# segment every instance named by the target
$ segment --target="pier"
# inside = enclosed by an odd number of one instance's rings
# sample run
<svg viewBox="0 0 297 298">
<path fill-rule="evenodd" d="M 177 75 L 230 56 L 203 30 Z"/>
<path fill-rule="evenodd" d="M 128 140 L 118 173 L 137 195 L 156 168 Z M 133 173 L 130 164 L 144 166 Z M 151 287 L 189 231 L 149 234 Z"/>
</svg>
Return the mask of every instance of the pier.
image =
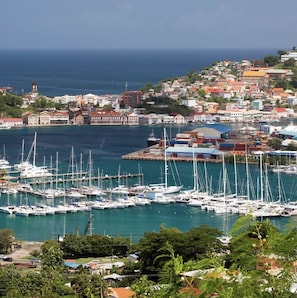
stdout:
<svg viewBox="0 0 297 298">
<path fill-rule="evenodd" d="M 138 160 L 159 161 L 164 161 L 164 150 L 159 152 L 153 153 L 152 153 L 151 149 L 156 150 L 158 150 L 158 145 L 154 145 L 154 146 L 139 150 L 122 156 L 121 158 L 124 160 Z M 168 161 L 190 162 L 193 162 L 193 156 L 191 156 L 191 157 L 170 155 L 166 157 Z M 208 162 L 219 163 L 223 160 L 219 159 L 203 158 L 196 158 L 197 161 L 204 161 Z"/>
<path fill-rule="evenodd" d="M 98 183 L 101 181 L 108 180 L 118 180 L 134 178 L 142 179 L 144 174 L 140 173 L 131 173 L 116 175 L 112 175 L 94 176 L 90 177 L 89 178 L 88 173 L 79 173 L 74 175 L 76 176 L 72 177 L 71 178 L 71 174 L 67 174 L 63 173 L 64 174 L 52 174 L 54 175 L 50 177 L 30 178 L 20 178 L 19 176 L 14 178 L 14 180 L 18 181 L 22 180 L 24 182 L 29 182 L 31 186 L 32 185 L 48 184 L 53 183 L 63 183 L 66 185 L 70 183 L 87 182 L 94 182 L 94 181 Z M 82 176 L 82 175 L 86 175 L 87 176 Z"/>
</svg>

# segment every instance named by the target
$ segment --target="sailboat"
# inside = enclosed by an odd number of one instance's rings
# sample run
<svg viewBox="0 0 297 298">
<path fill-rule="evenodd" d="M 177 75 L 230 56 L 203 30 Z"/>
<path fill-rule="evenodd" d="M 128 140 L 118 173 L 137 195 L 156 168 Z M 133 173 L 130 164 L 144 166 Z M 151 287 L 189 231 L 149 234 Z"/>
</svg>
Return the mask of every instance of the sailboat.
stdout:
<svg viewBox="0 0 297 298">
<path fill-rule="evenodd" d="M 93 166 L 91 150 L 89 151 L 88 166 L 87 172 L 88 174 L 88 185 L 86 186 L 82 185 L 81 188 L 81 192 L 83 195 L 92 196 L 99 196 L 103 193 L 101 189 L 98 187 L 93 185 L 92 181 L 93 177 Z"/>
<path fill-rule="evenodd" d="M 10 214 L 10 215 L 14 214 L 16 210 L 16 206 L 15 205 L 11 205 L 10 203 L 9 196 L 10 195 L 8 192 L 7 197 L 7 206 L 0 206 L 0 212 Z"/>
<path fill-rule="evenodd" d="M 45 166 L 36 166 L 36 151 L 37 137 L 37 133 L 35 132 L 33 141 L 28 155 L 26 161 L 22 161 L 24 160 L 22 159 L 21 163 L 14 166 L 17 169 L 21 171 L 20 176 L 22 178 L 30 178 L 43 177 L 47 177 L 52 176 L 52 175 Z M 33 161 L 31 165 L 30 160 L 32 153 L 33 155 Z M 23 150 L 23 146 L 22 149 Z M 22 152 L 23 155 L 23 151 Z"/>
<path fill-rule="evenodd" d="M 267 164 L 265 164 L 265 176 L 263 176 L 263 164 L 262 155 L 260 155 L 260 200 L 259 200 L 257 205 L 258 209 L 253 211 L 252 214 L 255 217 L 261 218 L 272 217 L 276 217 L 281 216 L 281 215 L 284 211 L 284 207 L 282 204 L 281 199 L 282 197 L 280 181 L 280 175 L 278 175 L 278 183 L 279 197 L 279 201 L 274 201 L 272 197 L 272 193 L 269 181 L 268 176 Z"/>
<path fill-rule="evenodd" d="M 3 156 L 4 157 L 0 158 L 0 170 L 4 170 L 2 169 L 6 170 L 11 168 L 11 166 L 7 160 L 6 158 L 5 149 L 5 145 L 3 145 Z"/>
<path fill-rule="evenodd" d="M 168 174 L 169 176 L 168 169 L 168 163 L 166 151 L 167 145 L 167 137 L 166 130 L 164 127 L 164 183 L 155 184 L 151 184 L 149 185 L 149 189 L 146 194 L 147 198 L 154 199 L 157 193 L 160 198 L 160 194 L 164 195 L 178 193 L 183 187 L 183 185 L 172 185 L 168 185 Z M 174 181 L 176 177 L 173 175 Z"/>
<path fill-rule="evenodd" d="M 24 139 L 22 140 L 21 153 L 21 159 L 20 163 L 14 164 L 14 169 L 19 170 L 17 171 L 21 171 L 23 170 L 27 167 L 28 167 L 32 166 L 30 162 L 26 160 L 24 160 L 24 154 L 25 146 Z M 31 152 L 31 149 L 30 150 Z M 30 152 L 29 153 L 30 155 Z"/>
</svg>

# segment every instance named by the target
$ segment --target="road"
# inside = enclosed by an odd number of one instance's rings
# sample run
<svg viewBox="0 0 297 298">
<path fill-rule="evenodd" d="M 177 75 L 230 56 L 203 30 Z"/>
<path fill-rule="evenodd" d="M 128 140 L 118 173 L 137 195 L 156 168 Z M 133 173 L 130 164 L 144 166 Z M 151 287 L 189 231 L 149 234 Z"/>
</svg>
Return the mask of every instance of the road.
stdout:
<svg viewBox="0 0 297 298">
<path fill-rule="evenodd" d="M 13 263 L 31 263 L 30 257 L 32 257 L 31 253 L 36 250 L 40 250 L 41 248 L 42 243 L 40 242 L 22 242 L 21 244 L 21 248 L 16 249 L 13 253 L 7 254 L 7 256 L 12 258 L 13 259 Z M 2 260 L 1 259 L 1 264 L 6 263 L 4 264 L 8 264 L 10 262 L 6 262 Z"/>
</svg>

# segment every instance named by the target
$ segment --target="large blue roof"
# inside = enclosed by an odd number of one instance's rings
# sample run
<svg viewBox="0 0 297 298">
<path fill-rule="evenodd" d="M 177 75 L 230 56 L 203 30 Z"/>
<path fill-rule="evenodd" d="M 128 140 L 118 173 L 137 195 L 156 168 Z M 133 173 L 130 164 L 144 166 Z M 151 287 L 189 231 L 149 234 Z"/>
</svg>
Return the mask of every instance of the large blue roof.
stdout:
<svg viewBox="0 0 297 298">
<path fill-rule="evenodd" d="M 296 131 L 292 131 L 282 130 L 278 132 L 279 135 L 290 136 L 295 138 L 297 137 L 297 133 Z"/>
</svg>

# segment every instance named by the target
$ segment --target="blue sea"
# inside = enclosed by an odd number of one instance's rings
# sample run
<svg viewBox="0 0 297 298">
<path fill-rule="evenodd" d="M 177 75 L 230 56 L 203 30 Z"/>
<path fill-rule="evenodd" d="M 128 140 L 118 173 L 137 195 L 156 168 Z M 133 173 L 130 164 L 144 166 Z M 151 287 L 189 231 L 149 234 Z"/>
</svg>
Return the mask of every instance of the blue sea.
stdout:
<svg viewBox="0 0 297 298">
<path fill-rule="evenodd" d="M 147 83 L 156 83 L 166 78 L 172 78 L 184 75 L 188 72 L 193 70 L 197 72 L 217 61 L 227 60 L 240 61 L 244 59 L 254 60 L 261 59 L 268 55 L 276 55 L 277 49 L 150 49 L 100 49 L 98 50 L 0 50 L 0 86 L 12 86 L 15 93 L 20 94 L 31 91 L 31 85 L 33 80 L 37 81 L 40 93 L 47 96 L 87 94 L 91 93 L 100 95 L 105 94 L 119 94 L 123 92 L 127 82 L 128 90 L 138 90 Z"/>
<path fill-rule="evenodd" d="M 260 59 L 267 55 L 275 54 L 276 50 L 263 49 L 197 50 L 50 50 L 0 51 L 0 85 L 13 87 L 14 93 L 29 92 L 32 80 L 38 81 L 39 93 L 49 96 L 85 94 L 89 93 L 100 94 L 119 94 L 124 92 L 126 81 L 130 90 L 137 90 L 148 82 L 155 83 L 167 77 L 174 77 L 182 75 L 192 70 L 198 71 L 216 61 L 226 59 L 234 60 L 249 59 Z M 117 175 L 117 173 L 137 173 L 141 170 L 144 175 L 144 184 L 161 182 L 163 163 L 158 161 L 136 161 L 122 160 L 122 155 L 144 148 L 149 134 L 153 128 L 156 136 L 161 136 L 163 128 L 159 126 L 125 127 L 107 127 L 69 126 L 68 127 L 28 128 L 0 131 L 0 149 L 5 146 L 6 157 L 12 165 L 20 160 L 22 139 L 25 141 L 25 152 L 28 153 L 35 131 L 37 132 L 37 152 L 36 161 L 38 165 L 54 163 L 58 152 L 60 169 L 65 172 L 69 169 L 71 151 L 73 146 L 77 161 L 85 167 L 91 149 L 95 170 L 102 175 Z M 182 231 L 201 225 L 206 224 L 222 230 L 226 222 L 226 217 L 202 211 L 198 208 L 178 204 L 162 205 L 152 204 L 151 206 L 94 211 L 93 233 L 115 236 L 120 235 L 138 241 L 146 231 L 158 231 L 161 224 L 170 227 L 176 227 Z M 78 232 L 82 234 L 86 227 L 89 216 L 88 211 L 74 214 L 33 217 L 22 217 L 0 214 L 0 228 L 12 228 L 17 238 L 30 241 L 42 241 L 46 239 L 54 239 L 59 235 Z M 186 189 L 193 187 L 193 164 L 181 161 L 177 166 L 181 181 Z M 285 176 L 283 181 L 287 199 L 296 200 L 296 182 L 293 176 Z M 220 180 L 221 165 L 209 163 L 206 169 L 213 182 L 213 188 L 217 191 Z M 195 126 L 167 127 L 167 133 L 172 137 L 178 132 L 195 128 Z M 9 202 L 18 204 L 23 198 L 19 195 L 8 197 L 2 194 L 0 199 L 2 204 Z M 276 175 L 270 175 L 272 188 L 276 198 L 278 194 Z M 272 219 L 274 224 L 282 229 L 288 218 Z M 259 175 L 258 166 L 252 166 L 251 171 L 256 186 Z M 245 167 L 238 164 L 238 172 L 242 175 L 239 181 L 243 182 Z M 105 185 L 105 187 L 115 186 L 119 183 L 135 183 L 139 181 L 113 181 L 113 185 Z M 237 219 L 237 215 L 230 215 L 227 222 L 230 226 Z M 234 171 L 232 165 L 228 165 L 228 173 L 231 182 Z M 30 198 L 32 205 L 40 198 Z M 199 174 L 204 175 L 203 164 Z M 234 182 L 229 185 L 234 189 Z"/>
</svg>

